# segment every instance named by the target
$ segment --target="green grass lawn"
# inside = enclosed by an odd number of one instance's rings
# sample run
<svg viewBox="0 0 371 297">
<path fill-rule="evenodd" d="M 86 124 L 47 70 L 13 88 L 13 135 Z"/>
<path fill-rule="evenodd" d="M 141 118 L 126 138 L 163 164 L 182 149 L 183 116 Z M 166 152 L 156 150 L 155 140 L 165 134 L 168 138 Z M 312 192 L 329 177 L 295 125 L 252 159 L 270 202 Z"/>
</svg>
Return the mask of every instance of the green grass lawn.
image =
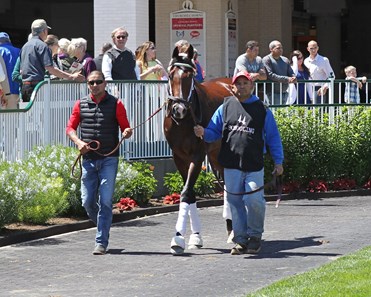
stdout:
<svg viewBox="0 0 371 297">
<path fill-rule="evenodd" d="M 267 287 L 250 294 L 246 297 L 266 297 L 270 296 L 279 297 L 303 297 L 322 296 L 331 297 L 338 296 L 371 297 L 371 246 L 363 249 L 355 253 L 345 256 L 339 258 L 334 261 L 323 266 L 305 273 L 290 277 L 277 282 Z"/>
</svg>

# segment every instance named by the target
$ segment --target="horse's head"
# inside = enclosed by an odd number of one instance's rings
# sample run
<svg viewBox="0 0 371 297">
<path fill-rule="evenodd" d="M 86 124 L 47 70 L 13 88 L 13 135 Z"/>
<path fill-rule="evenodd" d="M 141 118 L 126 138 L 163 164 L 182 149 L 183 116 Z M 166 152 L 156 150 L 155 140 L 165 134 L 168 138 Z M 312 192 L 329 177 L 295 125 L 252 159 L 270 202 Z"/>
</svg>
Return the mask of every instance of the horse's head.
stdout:
<svg viewBox="0 0 371 297">
<path fill-rule="evenodd" d="M 178 47 L 175 47 L 173 53 L 168 69 L 169 73 L 169 98 L 168 111 L 175 120 L 183 119 L 186 115 L 189 108 L 191 99 L 195 84 L 194 77 L 196 70 L 195 64 L 193 60 L 194 50 L 192 45 L 190 45 L 186 53 L 179 53 Z"/>
</svg>

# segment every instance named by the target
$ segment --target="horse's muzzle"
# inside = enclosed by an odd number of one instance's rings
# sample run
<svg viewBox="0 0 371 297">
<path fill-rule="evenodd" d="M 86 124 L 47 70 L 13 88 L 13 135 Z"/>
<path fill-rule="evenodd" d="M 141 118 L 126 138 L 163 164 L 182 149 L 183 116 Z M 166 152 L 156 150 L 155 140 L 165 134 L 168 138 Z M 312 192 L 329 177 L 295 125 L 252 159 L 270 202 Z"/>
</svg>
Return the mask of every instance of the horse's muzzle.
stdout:
<svg viewBox="0 0 371 297">
<path fill-rule="evenodd" d="M 186 116 L 187 110 L 187 109 L 184 103 L 180 102 L 177 102 L 173 104 L 171 110 L 172 116 L 176 119 L 182 119 Z"/>
</svg>

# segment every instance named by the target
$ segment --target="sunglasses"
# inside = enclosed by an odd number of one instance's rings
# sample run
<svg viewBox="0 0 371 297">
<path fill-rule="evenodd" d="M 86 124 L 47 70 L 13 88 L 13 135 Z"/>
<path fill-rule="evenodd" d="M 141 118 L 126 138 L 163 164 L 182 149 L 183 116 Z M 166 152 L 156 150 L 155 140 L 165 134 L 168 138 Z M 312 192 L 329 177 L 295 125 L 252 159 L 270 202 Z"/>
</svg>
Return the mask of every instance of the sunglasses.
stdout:
<svg viewBox="0 0 371 297">
<path fill-rule="evenodd" d="M 115 37 L 117 38 L 115 39 L 125 39 L 129 36 L 125 35 L 120 35 Z"/>
<path fill-rule="evenodd" d="M 105 81 L 101 80 L 94 80 L 86 82 L 91 86 L 103 84 L 102 83 Z"/>
</svg>

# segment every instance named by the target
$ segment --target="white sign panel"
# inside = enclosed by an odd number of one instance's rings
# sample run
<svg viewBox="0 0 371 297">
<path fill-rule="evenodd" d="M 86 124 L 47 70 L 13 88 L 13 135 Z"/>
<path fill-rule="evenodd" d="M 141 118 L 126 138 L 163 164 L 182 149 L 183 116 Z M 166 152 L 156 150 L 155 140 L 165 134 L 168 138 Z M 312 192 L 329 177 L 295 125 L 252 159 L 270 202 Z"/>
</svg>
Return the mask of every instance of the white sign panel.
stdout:
<svg viewBox="0 0 371 297">
<path fill-rule="evenodd" d="M 202 67 L 206 70 L 206 60 L 205 53 L 206 55 L 205 28 L 205 12 L 195 10 L 186 9 L 170 13 L 170 26 L 171 38 L 170 36 L 171 46 L 170 53 L 172 54 L 174 48 L 174 44 L 178 41 L 182 39 L 186 40 L 196 48 L 198 52 L 198 59 Z"/>
</svg>

